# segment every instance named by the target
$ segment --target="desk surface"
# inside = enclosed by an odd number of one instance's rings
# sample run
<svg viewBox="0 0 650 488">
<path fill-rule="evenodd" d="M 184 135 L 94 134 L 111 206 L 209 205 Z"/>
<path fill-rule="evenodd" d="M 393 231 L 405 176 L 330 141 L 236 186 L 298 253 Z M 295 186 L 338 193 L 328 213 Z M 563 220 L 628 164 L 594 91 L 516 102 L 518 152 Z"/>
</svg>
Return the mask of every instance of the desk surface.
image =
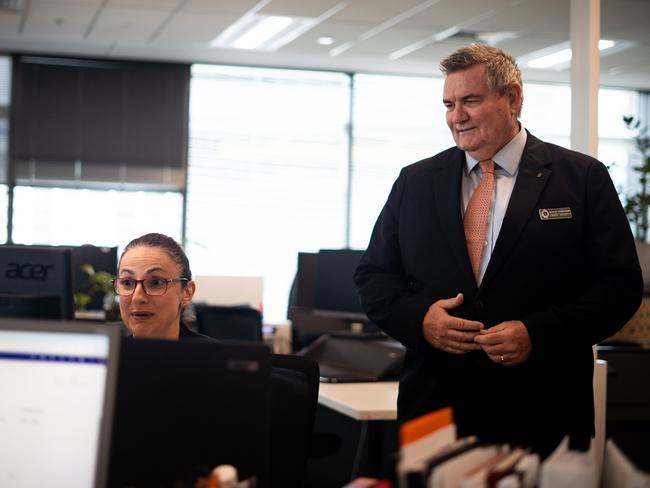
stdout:
<svg viewBox="0 0 650 488">
<path fill-rule="evenodd" d="M 318 403 L 357 420 L 395 420 L 397 416 L 397 404 L 398 382 L 368 382 L 364 383 L 320 383 Z"/>
</svg>

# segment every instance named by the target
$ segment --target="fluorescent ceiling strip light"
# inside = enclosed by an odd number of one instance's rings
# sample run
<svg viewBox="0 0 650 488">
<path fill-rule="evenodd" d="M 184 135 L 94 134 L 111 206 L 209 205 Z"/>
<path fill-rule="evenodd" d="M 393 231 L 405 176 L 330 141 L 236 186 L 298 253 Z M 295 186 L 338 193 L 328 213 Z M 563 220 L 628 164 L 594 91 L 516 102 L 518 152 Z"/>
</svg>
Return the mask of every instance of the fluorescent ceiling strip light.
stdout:
<svg viewBox="0 0 650 488">
<path fill-rule="evenodd" d="M 616 42 L 612 40 L 605 40 L 601 39 L 598 44 L 599 50 L 601 52 L 609 49 L 615 46 Z"/>
<path fill-rule="evenodd" d="M 546 69 L 552 66 L 571 61 L 572 56 L 572 52 L 570 48 L 566 48 L 550 54 L 539 57 L 528 62 L 527 65 L 528 67 L 540 69 Z"/>
<path fill-rule="evenodd" d="M 496 46 L 506 41 L 512 40 L 518 38 L 519 34 L 513 31 L 497 31 L 495 32 L 486 32 L 477 34 L 477 39 L 492 46 Z"/>
<path fill-rule="evenodd" d="M 541 50 L 532 53 L 520 58 L 527 67 L 538 69 L 552 69 L 561 70 L 567 68 L 572 58 L 572 52 L 569 41 Z M 612 40 L 600 40 L 598 44 L 599 51 L 604 52 L 618 45 Z"/>
<path fill-rule="evenodd" d="M 350 41 L 342 44 L 330 50 L 329 53 L 330 56 L 337 56 L 350 49 L 354 44 L 354 43 Z"/>
<path fill-rule="evenodd" d="M 427 0 L 400 14 L 385 21 L 360 35 L 357 40 L 363 41 L 367 40 L 407 19 L 415 15 L 440 2 L 442 0 Z M 339 55 L 348 50 L 355 45 L 355 41 L 348 41 L 330 50 L 329 55 L 334 57 Z"/>
<path fill-rule="evenodd" d="M 341 2 L 336 5 L 319 16 L 315 18 L 302 18 L 298 17 L 294 18 L 294 27 L 286 32 L 283 36 L 272 42 L 265 49 L 272 51 L 276 50 L 292 41 L 301 35 L 334 15 L 347 6 L 348 2 Z"/>
<path fill-rule="evenodd" d="M 416 42 L 395 51 L 388 55 L 389 60 L 394 61 L 414 52 L 434 42 L 440 42 L 456 34 L 460 31 L 460 27 L 456 26 L 453 26 L 429 37 Z"/>
<path fill-rule="evenodd" d="M 257 13 L 272 0 L 263 0 L 214 39 L 210 44 L 213 47 L 245 49 L 253 49 L 269 51 L 274 51 L 292 41 L 310 29 L 334 15 L 347 6 L 348 1 L 340 2 L 316 18 L 263 15 Z"/>
<path fill-rule="evenodd" d="M 333 7 L 316 18 L 316 23 L 318 24 L 328 19 L 343 9 L 348 5 L 348 1 L 344 1 L 339 3 Z"/>
<path fill-rule="evenodd" d="M 434 42 L 441 42 L 459 33 L 462 29 L 471 25 L 482 21 L 495 15 L 498 11 L 493 9 L 465 21 L 455 26 L 450 27 L 421 40 L 399 49 L 389 54 L 388 59 L 392 61 L 399 59 L 428 45 Z"/>
<path fill-rule="evenodd" d="M 442 0 L 427 0 L 400 14 L 387 20 L 371 29 L 363 33 L 359 37 L 360 40 L 366 40 L 390 28 L 440 2 Z"/>
</svg>

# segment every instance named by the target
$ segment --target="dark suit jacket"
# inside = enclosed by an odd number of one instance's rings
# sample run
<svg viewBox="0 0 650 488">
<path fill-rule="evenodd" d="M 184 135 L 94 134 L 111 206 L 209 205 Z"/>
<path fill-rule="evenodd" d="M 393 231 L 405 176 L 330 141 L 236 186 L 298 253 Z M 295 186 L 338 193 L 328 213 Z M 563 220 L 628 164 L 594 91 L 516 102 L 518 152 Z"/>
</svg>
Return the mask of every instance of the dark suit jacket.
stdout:
<svg viewBox="0 0 650 488">
<path fill-rule="evenodd" d="M 529 134 L 516 181 L 495 247 L 480 288 L 474 281 L 465 242 L 461 210 L 461 178 L 465 159 L 463 151 L 453 148 L 404 168 L 401 172 L 378 219 L 368 247 L 354 276 L 361 299 L 369 318 L 408 348 L 397 401 L 400 422 L 447 405 L 452 405 L 460 434 L 476 433 L 486 438 L 534 445 L 539 440 L 553 443 L 566 433 L 589 436 L 594 430 L 592 381 L 593 359 L 591 346 L 619 330 L 638 307 L 642 296 L 642 278 L 630 228 L 606 168 L 593 158 L 541 141 Z M 466 296 L 462 306 L 452 311 L 454 315 L 483 322 L 487 328 L 506 320 L 523 320 L 532 341 L 532 353 L 525 363 L 511 368 L 492 363 L 482 350 L 458 356 L 437 350 L 424 341 L 421 329 L 424 315 L 435 300 L 454 297 L 460 291 Z M 571 219 L 541 220 L 539 209 L 570 207 Z"/>
</svg>

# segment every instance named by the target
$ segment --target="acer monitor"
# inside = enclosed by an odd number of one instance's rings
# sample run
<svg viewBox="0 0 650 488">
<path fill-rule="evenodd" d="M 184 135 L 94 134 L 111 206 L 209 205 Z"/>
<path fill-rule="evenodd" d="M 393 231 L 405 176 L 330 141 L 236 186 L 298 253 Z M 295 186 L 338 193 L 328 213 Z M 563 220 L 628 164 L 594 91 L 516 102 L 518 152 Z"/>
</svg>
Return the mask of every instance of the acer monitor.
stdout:
<svg viewBox="0 0 650 488">
<path fill-rule="evenodd" d="M 70 319 L 74 318 L 74 310 L 71 273 L 71 249 L 67 248 L 5 245 L 0 247 L 0 316 L 11 317 Z"/>
</svg>

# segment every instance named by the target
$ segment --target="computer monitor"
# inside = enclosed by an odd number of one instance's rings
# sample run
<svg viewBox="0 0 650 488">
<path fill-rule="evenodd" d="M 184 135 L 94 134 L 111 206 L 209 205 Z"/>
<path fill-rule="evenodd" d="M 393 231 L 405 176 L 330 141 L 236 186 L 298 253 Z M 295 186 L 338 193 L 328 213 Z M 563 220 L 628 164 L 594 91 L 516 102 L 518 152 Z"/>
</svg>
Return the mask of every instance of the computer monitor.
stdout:
<svg viewBox="0 0 650 488">
<path fill-rule="evenodd" d="M 367 321 L 367 318 L 361 306 L 353 279 L 354 272 L 360 261 L 363 251 L 346 249 L 338 250 L 321 250 L 318 254 L 316 276 L 314 308 L 317 312 L 347 317 L 353 320 Z"/>
<path fill-rule="evenodd" d="M 296 272 L 290 293 L 289 304 L 289 312 L 292 308 L 305 309 L 314 309 L 315 297 L 316 277 L 318 261 L 318 253 L 303 252 L 299 252 L 298 255 Z"/>
<path fill-rule="evenodd" d="M 61 321 L 40 321 L 20 319 L 0 319 L 0 485 L 4 488 L 40 486 L 64 486 L 69 488 L 106 487 L 111 425 L 120 340 L 120 331 L 118 326 L 84 324 Z"/>
<path fill-rule="evenodd" d="M 261 487 L 268 486 L 268 443 L 270 423 L 270 351 L 262 344 L 197 341 L 175 341 L 123 339 L 114 424 L 110 485 L 115 486 L 194 486 L 197 476 L 221 464 L 231 464 L 237 468 L 241 478 L 257 477 Z"/>
<path fill-rule="evenodd" d="M 73 319 L 74 313 L 71 273 L 71 249 L 65 248 L 30 246 L 16 246 L 6 245 L 0 247 L 0 316 L 19 316 L 37 318 L 52 318 Z"/>
</svg>

